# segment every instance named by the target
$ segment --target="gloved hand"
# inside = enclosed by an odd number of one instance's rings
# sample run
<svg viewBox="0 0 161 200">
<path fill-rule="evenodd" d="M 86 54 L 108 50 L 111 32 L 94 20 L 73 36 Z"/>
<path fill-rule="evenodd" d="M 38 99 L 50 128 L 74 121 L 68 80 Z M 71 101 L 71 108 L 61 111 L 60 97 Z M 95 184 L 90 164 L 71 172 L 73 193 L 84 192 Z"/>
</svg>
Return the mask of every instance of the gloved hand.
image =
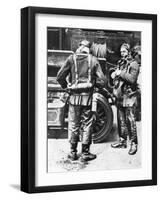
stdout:
<svg viewBox="0 0 161 200">
<path fill-rule="evenodd" d="M 118 69 L 111 74 L 111 78 L 114 79 L 115 77 L 120 75 L 121 74 L 121 70 Z"/>
<path fill-rule="evenodd" d="M 113 72 L 111 75 L 111 78 L 114 79 L 116 75 L 114 74 L 117 72 Z"/>
<path fill-rule="evenodd" d="M 116 70 L 116 76 L 119 76 L 121 74 L 121 70 Z"/>
</svg>

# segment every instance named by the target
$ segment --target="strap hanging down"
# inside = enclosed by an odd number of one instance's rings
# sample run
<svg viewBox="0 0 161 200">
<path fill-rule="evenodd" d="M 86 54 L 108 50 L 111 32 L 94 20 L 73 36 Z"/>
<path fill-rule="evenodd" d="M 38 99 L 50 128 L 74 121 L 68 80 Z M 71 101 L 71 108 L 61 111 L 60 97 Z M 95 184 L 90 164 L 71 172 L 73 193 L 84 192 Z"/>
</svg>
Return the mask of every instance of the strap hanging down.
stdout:
<svg viewBox="0 0 161 200">
<path fill-rule="evenodd" d="M 77 86 L 78 82 L 78 71 L 76 59 L 76 54 L 73 55 L 75 69 L 75 77 L 76 83 L 75 83 Z"/>
<path fill-rule="evenodd" d="M 91 65 L 90 67 L 91 63 L 90 60 L 91 62 L 91 56 L 92 55 L 88 54 L 88 82 L 91 83 Z"/>
</svg>

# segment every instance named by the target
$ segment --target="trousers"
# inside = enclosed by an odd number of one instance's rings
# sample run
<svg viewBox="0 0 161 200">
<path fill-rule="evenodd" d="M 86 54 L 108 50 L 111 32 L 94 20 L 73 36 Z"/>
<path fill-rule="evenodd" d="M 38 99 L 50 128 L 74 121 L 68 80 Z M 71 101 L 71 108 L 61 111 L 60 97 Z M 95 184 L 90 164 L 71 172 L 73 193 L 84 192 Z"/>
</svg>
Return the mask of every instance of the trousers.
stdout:
<svg viewBox="0 0 161 200">
<path fill-rule="evenodd" d="M 91 144 L 92 138 L 92 132 L 93 114 L 91 110 L 91 106 L 74 105 L 70 104 L 69 104 L 68 127 L 68 134 L 69 142 L 72 143 L 76 143 L 81 140 L 82 144 Z"/>
<path fill-rule="evenodd" d="M 136 123 L 134 113 L 134 107 L 118 107 L 117 110 L 117 119 L 118 125 L 119 137 L 123 139 L 123 140 L 127 140 L 127 136 L 129 136 L 129 139 L 136 144 L 138 143 L 137 134 Z"/>
</svg>

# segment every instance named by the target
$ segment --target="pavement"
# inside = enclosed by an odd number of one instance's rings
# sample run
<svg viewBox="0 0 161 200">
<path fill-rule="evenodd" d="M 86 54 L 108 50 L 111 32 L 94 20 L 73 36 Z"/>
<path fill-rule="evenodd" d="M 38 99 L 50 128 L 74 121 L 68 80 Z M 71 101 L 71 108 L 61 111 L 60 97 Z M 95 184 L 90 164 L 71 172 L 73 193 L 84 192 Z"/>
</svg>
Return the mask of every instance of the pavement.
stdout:
<svg viewBox="0 0 161 200">
<path fill-rule="evenodd" d="M 47 169 L 49 173 L 56 172 L 78 171 L 101 170 L 129 169 L 140 168 L 141 168 L 141 122 L 137 122 L 138 145 L 138 150 L 136 154 L 134 155 L 128 155 L 129 147 L 130 144 L 128 140 L 128 147 L 125 149 L 117 149 L 111 148 L 111 144 L 117 140 L 118 138 L 118 133 L 116 121 L 116 115 L 114 115 L 114 123 L 113 128 L 111 132 L 104 143 L 92 144 L 90 149 L 91 153 L 97 154 L 97 158 L 94 160 L 90 161 L 86 163 L 82 163 L 78 160 L 79 161 L 70 161 L 67 157 L 67 156 L 70 151 L 70 146 L 68 140 L 68 139 L 60 139 L 49 138 L 48 141 L 48 166 L 47 164 L 48 169 Z M 78 156 L 80 156 L 81 148 L 81 143 L 79 143 L 78 146 Z"/>
</svg>

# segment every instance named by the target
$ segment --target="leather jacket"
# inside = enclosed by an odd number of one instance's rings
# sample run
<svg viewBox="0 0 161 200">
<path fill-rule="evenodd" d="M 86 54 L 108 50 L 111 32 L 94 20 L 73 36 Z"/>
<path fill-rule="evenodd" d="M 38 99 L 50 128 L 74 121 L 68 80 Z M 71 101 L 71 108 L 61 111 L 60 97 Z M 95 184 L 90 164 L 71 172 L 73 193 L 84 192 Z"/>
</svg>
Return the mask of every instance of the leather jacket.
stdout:
<svg viewBox="0 0 161 200">
<path fill-rule="evenodd" d="M 137 86 L 137 80 L 139 73 L 139 65 L 135 60 L 130 57 L 125 58 L 127 59 L 120 59 L 118 62 L 118 67 L 121 72 L 118 78 L 119 78 L 119 80 L 123 82 L 122 86 L 121 87 L 121 94 L 119 99 L 118 100 L 119 103 L 123 105 L 122 106 L 126 107 L 133 106 L 136 100 Z"/>
<path fill-rule="evenodd" d="M 67 88 L 68 84 L 75 84 L 76 80 L 76 73 L 74 59 L 74 55 L 70 55 L 72 56 L 69 56 L 62 67 L 58 73 L 57 78 L 57 80 L 62 87 L 63 88 Z M 93 89 L 85 88 L 80 91 L 73 91 L 71 96 L 70 97 L 69 102 L 74 105 L 91 105 L 91 99 L 93 91 Z M 79 82 L 83 83 L 83 82 L 87 81 L 88 77 L 88 69 L 89 65 L 88 62 L 89 62 L 88 58 L 88 54 L 80 54 L 78 57 L 76 53 L 77 71 L 79 79 Z M 97 58 L 92 55 L 90 55 L 90 66 L 91 72 L 90 70 L 91 76 L 91 81 L 94 87 L 95 81 L 96 83 L 96 78 L 100 79 L 100 80 L 104 85 L 107 81 L 107 80 L 102 71 L 101 67 Z M 68 83 L 66 79 L 68 75 Z"/>
</svg>

